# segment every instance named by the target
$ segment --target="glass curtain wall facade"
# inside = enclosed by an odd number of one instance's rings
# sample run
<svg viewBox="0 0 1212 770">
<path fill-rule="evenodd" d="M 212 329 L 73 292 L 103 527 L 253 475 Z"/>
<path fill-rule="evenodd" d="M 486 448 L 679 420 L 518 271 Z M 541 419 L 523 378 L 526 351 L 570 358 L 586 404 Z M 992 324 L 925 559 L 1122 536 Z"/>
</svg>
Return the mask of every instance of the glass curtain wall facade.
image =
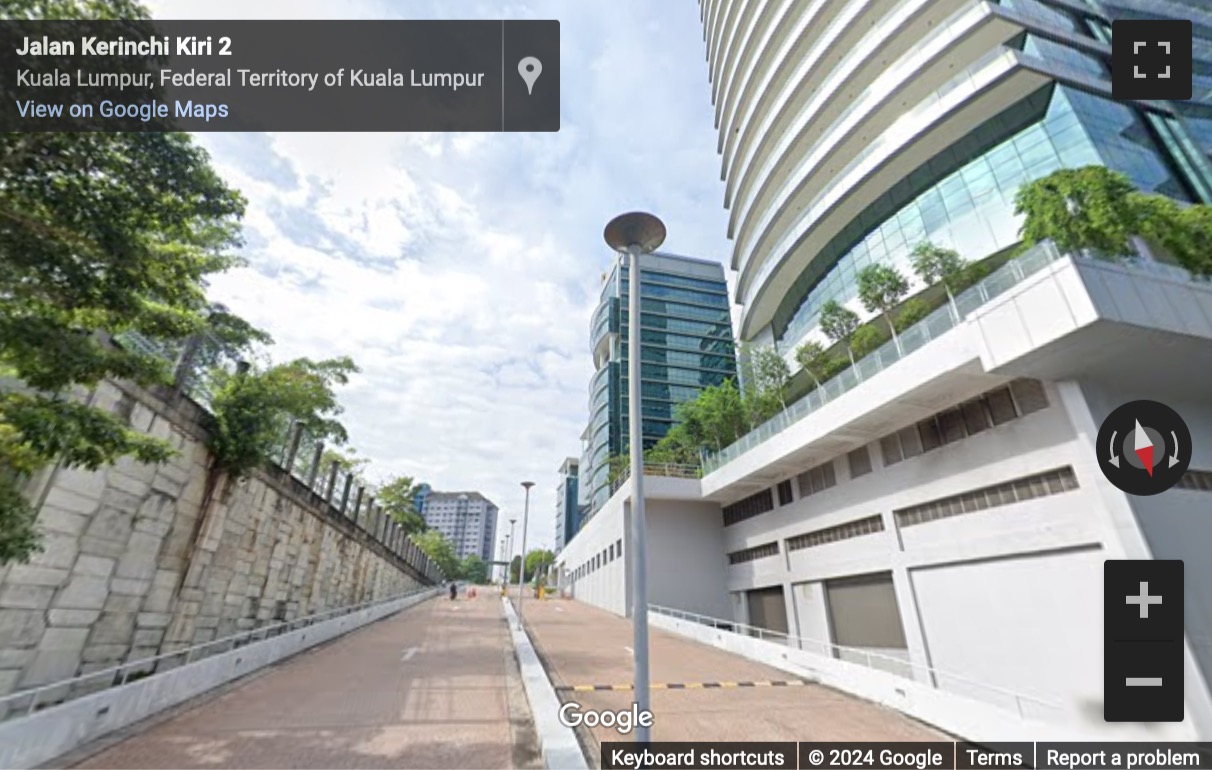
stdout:
<svg viewBox="0 0 1212 770">
<path fill-rule="evenodd" d="M 696 397 L 702 389 L 736 377 L 736 363 L 727 286 L 722 264 L 658 252 L 641 256 L 641 344 L 642 434 L 646 449 L 656 444 L 674 424 L 677 405 Z M 590 423 L 583 452 L 580 479 L 591 514 L 609 498 L 610 456 L 627 454 L 629 445 L 628 353 L 629 335 L 629 269 L 616 263 L 604 280 L 600 303 L 591 320 L 591 342 L 596 370 L 590 385 Z"/>
<path fill-rule="evenodd" d="M 978 261 L 1017 245 L 1021 219 L 1012 212 L 1014 195 L 1021 185 L 1058 169 L 1100 164 L 1125 174 L 1143 191 L 1159 192 L 1185 202 L 1212 202 L 1212 5 L 1203 0 L 1001 0 L 978 12 L 963 4 L 937 4 L 921 11 L 932 17 L 915 50 L 928 51 L 932 38 L 944 38 L 939 61 L 951 62 L 946 69 L 921 59 L 913 50 L 883 67 L 857 60 L 870 42 L 840 26 L 844 16 L 852 29 L 862 26 L 850 11 L 872 17 L 865 28 L 879 30 L 879 48 L 893 52 L 909 46 L 898 37 L 911 34 L 913 15 L 905 12 L 914 0 L 897 0 L 863 7 L 858 0 L 839 0 L 829 11 L 785 3 L 782 15 L 733 9 L 734 0 L 702 0 L 736 243 L 733 265 L 740 272 L 738 300 L 744 306 L 738 337 L 773 341 L 788 355 L 809 337 L 824 340 L 817 325 L 820 308 L 831 299 L 848 305 L 866 318 L 857 301 L 856 275 L 868 264 L 890 264 L 912 277 L 908 254 L 924 240 L 955 249 L 968 260 Z M 1192 18 L 1196 30 L 1194 100 L 1187 102 L 1116 102 L 1111 99 L 1111 23 L 1117 19 Z M 805 24 L 802 35 L 816 40 L 797 49 L 809 56 L 839 46 L 839 65 L 820 68 L 803 82 L 776 73 L 799 63 L 755 47 L 779 22 L 794 35 L 801 20 L 812 13 L 833 14 L 832 23 Z M 867 127 L 852 113 L 890 75 L 902 79 L 901 93 L 934 89 L 926 99 L 890 115 L 886 102 L 878 119 L 874 106 Z M 834 77 L 866 91 L 831 114 L 826 96 L 815 96 L 816 110 L 794 115 L 794 105 L 815 103 L 802 92 L 828 85 Z M 848 145 L 851 154 L 833 169 L 811 166 L 829 147 Z M 788 131 L 803 130 L 798 141 L 745 132 L 782 124 Z M 990 111 L 975 106 L 998 90 L 1022 91 Z M 881 167 L 872 157 L 902 146 L 907 150 Z M 1001 31 L 1002 40 L 981 50 L 990 29 Z M 780 84 L 772 98 L 760 93 L 756 84 Z M 945 110 L 965 110 L 966 121 L 951 120 Z M 919 61 L 920 69 L 908 74 L 896 68 Z M 849 197 L 865 201 L 841 213 Z M 913 145 L 933 147 L 931 152 L 913 153 Z M 815 142 L 802 138 L 815 128 Z M 795 172 L 763 173 L 781 167 Z M 854 170 L 865 162 L 866 177 Z"/>
<path fill-rule="evenodd" d="M 580 522 L 579 487 L 579 461 L 575 458 L 568 458 L 560 468 L 560 482 L 557 488 L 556 509 L 556 525 L 555 548 L 557 552 L 576 535 Z"/>
</svg>

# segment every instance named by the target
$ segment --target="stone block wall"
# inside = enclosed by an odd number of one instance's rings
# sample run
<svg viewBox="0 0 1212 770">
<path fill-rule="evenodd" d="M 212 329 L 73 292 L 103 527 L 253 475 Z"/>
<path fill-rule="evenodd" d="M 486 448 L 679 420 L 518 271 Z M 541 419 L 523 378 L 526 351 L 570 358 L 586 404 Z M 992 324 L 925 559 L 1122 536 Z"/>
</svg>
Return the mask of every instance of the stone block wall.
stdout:
<svg viewBox="0 0 1212 770">
<path fill-rule="evenodd" d="M 92 394 L 93 404 L 120 414 L 133 428 L 170 441 L 180 454 L 165 465 L 148 466 L 126 458 L 97 472 L 51 468 L 32 481 L 26 493 L 41 503 L 38 522 L 46 549 L 27 564 L 0 566 L 0 696 L 223 637 L 241 631 L 330 609 L 393 596 L 432 582 L 432 564 L 399 536 L 384 545 L 361 521 L 355 521 L 280 468 L 268 468 L 247 480 L 218 482 L 204 513 L 209 467 L 202 408 L 187 399 L 107 381 Z"/>
</svg>

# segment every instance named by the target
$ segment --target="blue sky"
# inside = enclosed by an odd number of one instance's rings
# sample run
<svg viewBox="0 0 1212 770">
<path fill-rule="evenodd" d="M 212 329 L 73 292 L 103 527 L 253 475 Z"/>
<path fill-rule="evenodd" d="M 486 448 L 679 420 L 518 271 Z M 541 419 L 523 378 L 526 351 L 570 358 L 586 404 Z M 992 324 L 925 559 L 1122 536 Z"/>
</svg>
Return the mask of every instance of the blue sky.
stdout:
<svg viewBox="0 0 1212 770">
<path fill-rule="evenodd" d="M 246 255 L 251 266 L 214 280 L 211 295 L 275 336 L 274 359 L 351 355 L 363 371 L 341 395 L 353 448 L 372 460 L 371 477 L 410 473 L 442 490 L 477 489 L 502 507 L 502 519 L 522 516 L 524 479 L 533 481 L 529 542 L 552 544 L 558 470 L 565 457 L 579 455 L 579 437 L 587 418 L 588 326 L 602 272 L 613 258 L 600 239 L 605 222 L 632 208 L 654 211 L 668 224 L 667 250 L 727 262 L 730 254 L 698 3 L 689 0 L 568 0 L 521 2 L 318 0 L 154 0 L 147 3 L 157 18 L 413 18 L 558 19 L 561 23 L 562 130 L 553 134 L 198 134 L 222 175 L 248 198 Z"/>
</svg>

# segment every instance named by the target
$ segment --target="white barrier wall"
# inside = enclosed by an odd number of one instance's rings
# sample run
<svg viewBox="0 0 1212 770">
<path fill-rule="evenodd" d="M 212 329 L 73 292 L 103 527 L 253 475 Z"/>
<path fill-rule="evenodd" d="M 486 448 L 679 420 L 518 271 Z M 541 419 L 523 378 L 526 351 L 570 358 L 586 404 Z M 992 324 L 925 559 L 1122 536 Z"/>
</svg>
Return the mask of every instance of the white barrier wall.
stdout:
<svg viewBox="0 0 1212 770">
<path fill-rule="evenodd" d="M 645 476 L 645 487 L 648 558 L 648 598 L 650 603 L 713 616 L 724 616 L 731 612 L 725 583 L 727 558 L 724 552 L 721 509 L 717 503 L 702 500 L 698 479 Z M 562 575 L 569 574 L 562 584 L 571 597 L 619 615 L 628 615 L 630 602 L 631 525 L 630 502 L 631 483 L 627 482 L 590 518 L 556 558 Z"/>
<path fill-rule="evenodd" d="M 38 766 L 116 730 L 126 727 L 227 683 L 303 651 L 384 618 L 435 596 L 440 591 L 431 589 L 377 605 L 262 641 L 257 642 L 124 685 L 92 694 L 22 717 L 0 722 L 0 768 L 16 770 Z"/>
<path fill-rule="evenodd" d="M 762 640 L 659 614 L 650 614 L 652 625 L 745 657 L 818 683 L 897 710 L 963 740 L 978 742 L 1053 741 L 1188 741 L 1196 739 L 1194 727 L 1190 723 L 1141 725 L 1122 723 L 1089 723 L 1085 726 L 1021 718 L 1017 713 L 899 676 L 776 643 Z"/>
</svg>

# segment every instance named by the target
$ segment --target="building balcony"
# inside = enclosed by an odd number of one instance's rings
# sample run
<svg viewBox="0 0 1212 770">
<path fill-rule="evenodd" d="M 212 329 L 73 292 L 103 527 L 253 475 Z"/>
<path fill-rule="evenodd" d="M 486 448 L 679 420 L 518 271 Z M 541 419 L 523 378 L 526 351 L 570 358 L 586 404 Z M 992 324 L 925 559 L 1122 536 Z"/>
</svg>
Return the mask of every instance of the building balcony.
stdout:
<svg viewBox="0 0 1212 770">
<path fill-rule="evenodd" d="M 1015 378 L 1026 377 L 1048 380 L 1105 379 L 1155 392 L 1160 372 L 1165 372 L 1167 394 L 1176 397 L 1206 393 L 1206 373 L 1212 370 L 1212 283 L 1194 279 L 1182 268 L 1145 260 L 1120 264 L 1063 255 L 1050 244 L 1039 244 L 956 297 L 957 314 L 946 304 L 930 315 L 732 445 L 704 460 L 703 495 L 725 503 L 735 500 Z"/>
</svg>

